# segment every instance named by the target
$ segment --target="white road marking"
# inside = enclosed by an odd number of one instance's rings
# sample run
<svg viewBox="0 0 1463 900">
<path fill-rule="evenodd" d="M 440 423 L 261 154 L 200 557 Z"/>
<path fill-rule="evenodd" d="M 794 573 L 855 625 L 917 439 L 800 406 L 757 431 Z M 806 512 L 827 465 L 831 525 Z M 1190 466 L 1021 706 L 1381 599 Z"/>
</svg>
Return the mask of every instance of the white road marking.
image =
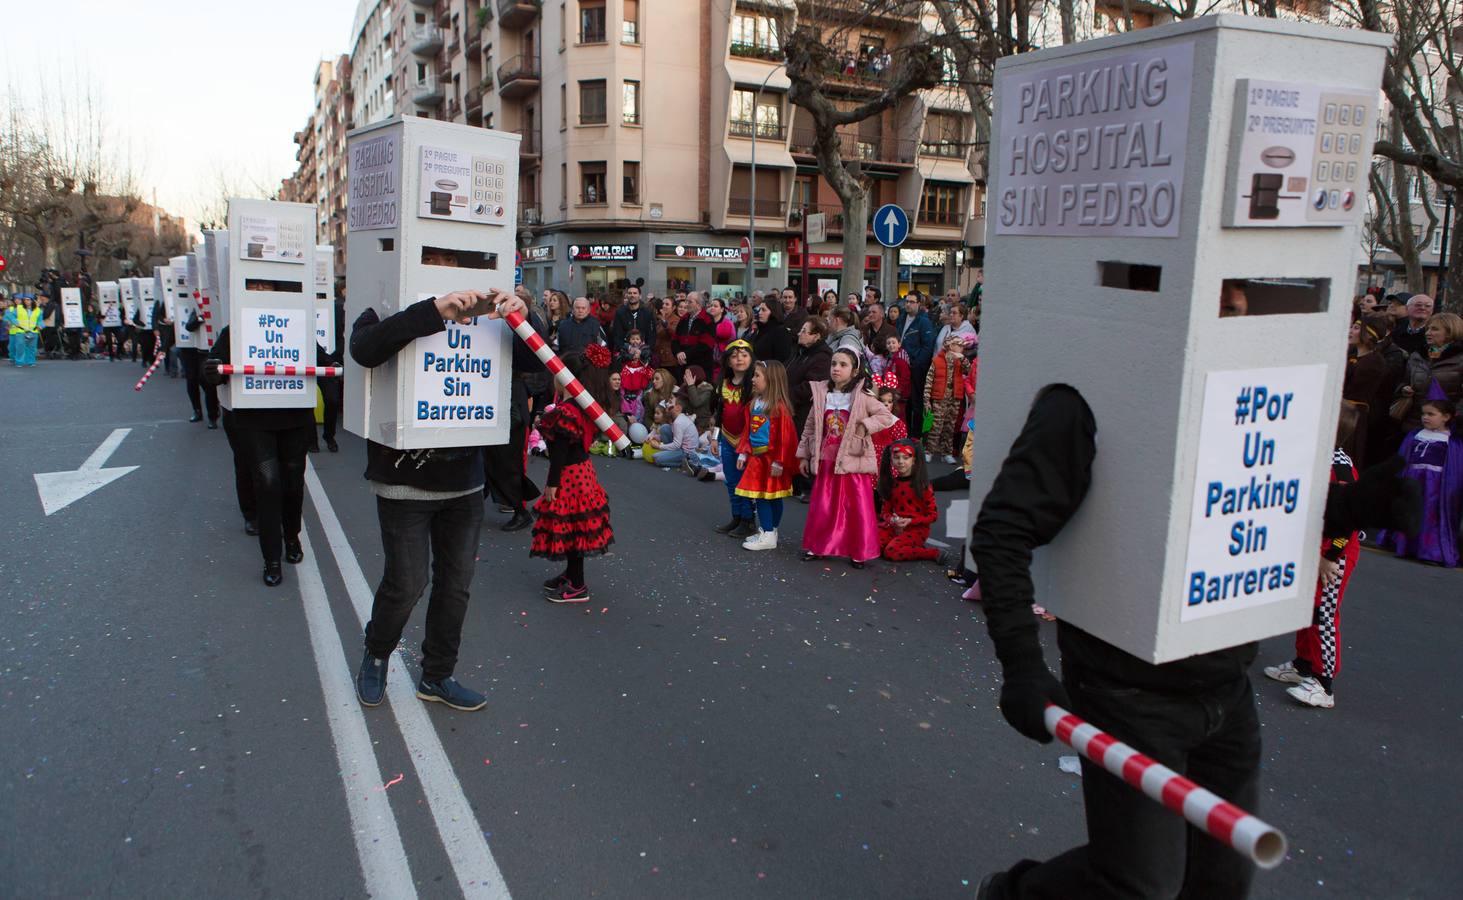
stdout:
<svg viewBox="0 0 1463 900">
<path fill-rule="evenodd" d="M 443 845 L 464 897 L 491 900 L 510 900 L 509 890 L 490 851 L 474 811 L 469 804 L 422 701 L 415 698 L 415 683 L 398 653 L 392 653 L 389 664 L 387 694 L 396 724 L 411 756 Z M 369 619 L 373 595 L 313 465 L 307 462 L 306 484 L 362 629 Z"/>
<path fill-rule="evenodd" d="M 117 479 L 137 469 L 137 465 L 121 467 L 101 468 L 130 432 L 131 428 L 117 428 L 100 444 L 76 470 L 60 472 L 37 473 L 33 475 L 45 515 L 49 516 Z"/>
<path fill-rule="evenodd" d="M 306 561 L 293 567 L 298 577 L 314 657 L 325 700 L 326 713 L 345 790 L 355 843 L 366 890 L 371 896 L 385 898 L 413 898 L 417 896 L 408 861 L 387 795 L 381 788 L 384 778 L 374 752 L 362 709 L 356 697 L 352 677 L 353 668 L 347 661 L 325 592 L 323 582 L 307 529 L 302 528 L 300 537 Z"/>
</svg>

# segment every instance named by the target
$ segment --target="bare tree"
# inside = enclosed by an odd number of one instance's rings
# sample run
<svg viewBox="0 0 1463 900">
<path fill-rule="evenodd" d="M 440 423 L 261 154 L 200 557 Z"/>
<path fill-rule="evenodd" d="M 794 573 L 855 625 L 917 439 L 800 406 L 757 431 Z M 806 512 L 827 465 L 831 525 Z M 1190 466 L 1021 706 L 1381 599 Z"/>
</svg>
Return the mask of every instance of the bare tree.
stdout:
<svg viewBox="0 0 1463 900">
<path fill-rule="evenodd" d="M 916 91 L 937 86 L 943 79 L 944 59 L 937 39 L 921 33 L 917 23 L 923 4 L 909 0 L 799 0 L 799 24 L 783 42 L 791 102 L 805 112 L 811 123 L 813 150 L 820 172 L 840 199 L 844 210 L 842 286 L 861 285 L 868 242 L 866 226 L 870 219 L 870 185 L 864 178 L 855 134 L 847 129 L 893 108 Z M 881 61 L 877 75 L 859 65 L 858 75 L 845 78 L 852 41 L 873 20 L 904 22 L 900 31 L 907 39 L 885 49 L 890 61 L 886 68 Z"/>
</svg>

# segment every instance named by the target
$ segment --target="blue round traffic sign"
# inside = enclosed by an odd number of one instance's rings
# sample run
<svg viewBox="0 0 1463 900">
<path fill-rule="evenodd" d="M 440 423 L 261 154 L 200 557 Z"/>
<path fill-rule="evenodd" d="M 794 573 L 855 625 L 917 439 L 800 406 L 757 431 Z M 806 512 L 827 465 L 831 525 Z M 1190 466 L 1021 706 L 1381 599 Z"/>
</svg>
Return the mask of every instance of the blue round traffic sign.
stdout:
<svg viewBox="0 0 1463 900">
<path fill-rule="evenodd" d="M 885 204 L 876 211 L 873 218 L 873 230 L 878 242 L 886 247 L 897 248 L 906 240 L 909 232 L 909 218 L 904 209 L 895 204 Z"/>
</svg>

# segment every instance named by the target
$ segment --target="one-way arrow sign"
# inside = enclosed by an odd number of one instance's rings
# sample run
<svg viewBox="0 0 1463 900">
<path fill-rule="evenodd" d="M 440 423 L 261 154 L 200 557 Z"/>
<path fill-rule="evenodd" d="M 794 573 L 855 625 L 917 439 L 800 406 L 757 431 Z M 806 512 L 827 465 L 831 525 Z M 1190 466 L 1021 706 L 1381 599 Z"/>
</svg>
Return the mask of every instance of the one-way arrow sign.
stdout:
<svg viewBox="0 0 1463 900">
<path fill-rule="evenodd" d="M 52 515 L 65 507 L 138 468 L 134 466 L 102 468 L 104 464 L 130 432 L 131 428 L 120 428 L 114 430 L 77 470 L 60 472 L 38 473 L 34 475 L 39 496 L 46 516 Z"/>
</svg>

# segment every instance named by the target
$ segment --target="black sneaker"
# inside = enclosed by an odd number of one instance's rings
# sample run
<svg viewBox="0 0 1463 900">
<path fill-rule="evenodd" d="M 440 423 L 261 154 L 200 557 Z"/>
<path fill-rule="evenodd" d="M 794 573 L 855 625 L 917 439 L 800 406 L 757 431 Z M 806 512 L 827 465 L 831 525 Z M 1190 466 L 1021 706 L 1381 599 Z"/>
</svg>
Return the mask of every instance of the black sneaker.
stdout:
<svg viewBox="0 0 1463 900">
<path fill-rule="evenodd" d="M 283 578 L 282 573 L 282 566 L 279 561 L 265 563 L 263 574 L 263 581 L 266 586 L 272 587 L 277 586 L 282 583 Z"/>
<path fill-rule="evenodd" d="M 514 532 L 519 531 L 532 525 L 534 520 L 525 508 L 515 511 L 511 519 L 507 522 L 500 526 L 500 530 L 507 532 Z"/>
<path fill-rule="evenodd" d="M 328 438 L 324 441 L 329 452 L 334 453 L 339 452 L 339 445 L 333 438 Z"/>
<path fill-rule="evenodd" d="M 286 561 L 292 564 L 298 564 L 303 561 L 304 557 L 303 549 L 298 538 L 293 539 L 286 539 L 284 543 L 285 547 L 285 557 Z"/>
<path fill-rule="evenodd" d="M 255 521 L 246 518 L 244 525 L 244 531 L 246 535 L 253 536 L 257 536 L 259 533 L 259 529 Z"/>
<path fill-rule="evenodd" d="M 560 574 L 544 582 L 544 588 L 551 593 L 557 593 L 563 591 L 570 583 L 567 574 Z"/>
<path fill-rule="evenodd" d="M 465 711 L 475 711 L 483 708 L 486 704 L 486 697 L 482 694 L 464 687 L 456 682 L 454 678 L 449 677 L 438 681 L 421 680 L 417 687 L 416 696 L 425 701 L 443 703 L 454 709 Z"/>
<path fill-rule="evenodd" d="M 574 586 L 566 580 L 565 585 L 562 589 L 556 592 L 551 592 L 545 597 L 549 602 L 559 604 L 573 604 L 589 602 L 590 596 L 587 585 Z"/>
<path fill-rule="evenodd" d="M 742 520 L 738 517 L 733 517 L 730 521 L 720 526 L 716 526 L 715 531 L 722 534 L 729 534 L 736 529 L 742 524 Z"/>
<path fill-rule="evenodd" d="M 758 528 L 754 521 L 750 519 L 744 519 L 739 522 L 738 526 L 728 533 L 730 537 L 744 539 L 758 533 Z"/>
<path fill-rule="evenodd" d="M 209 420 L 207 426 L 208 430 L 216 430 L 219 428 L 219 424 L 218 419 L 214 418 Z"/>
<path fill-rule="evenodd" d="M 201 412 L 195 410 L 192 414 L 189 420 L 190 423 L 196 423 L 202 421 L 203 417 Z"/>
<path fill-rule="evenodd" d="M 364 655 L 355 680 L 356 691 L 359 700 L 364 706 L 375 707 L 383 701 L 389 667 L 388 660 L 375 657 L 367 651 Z"/>
</svg>

